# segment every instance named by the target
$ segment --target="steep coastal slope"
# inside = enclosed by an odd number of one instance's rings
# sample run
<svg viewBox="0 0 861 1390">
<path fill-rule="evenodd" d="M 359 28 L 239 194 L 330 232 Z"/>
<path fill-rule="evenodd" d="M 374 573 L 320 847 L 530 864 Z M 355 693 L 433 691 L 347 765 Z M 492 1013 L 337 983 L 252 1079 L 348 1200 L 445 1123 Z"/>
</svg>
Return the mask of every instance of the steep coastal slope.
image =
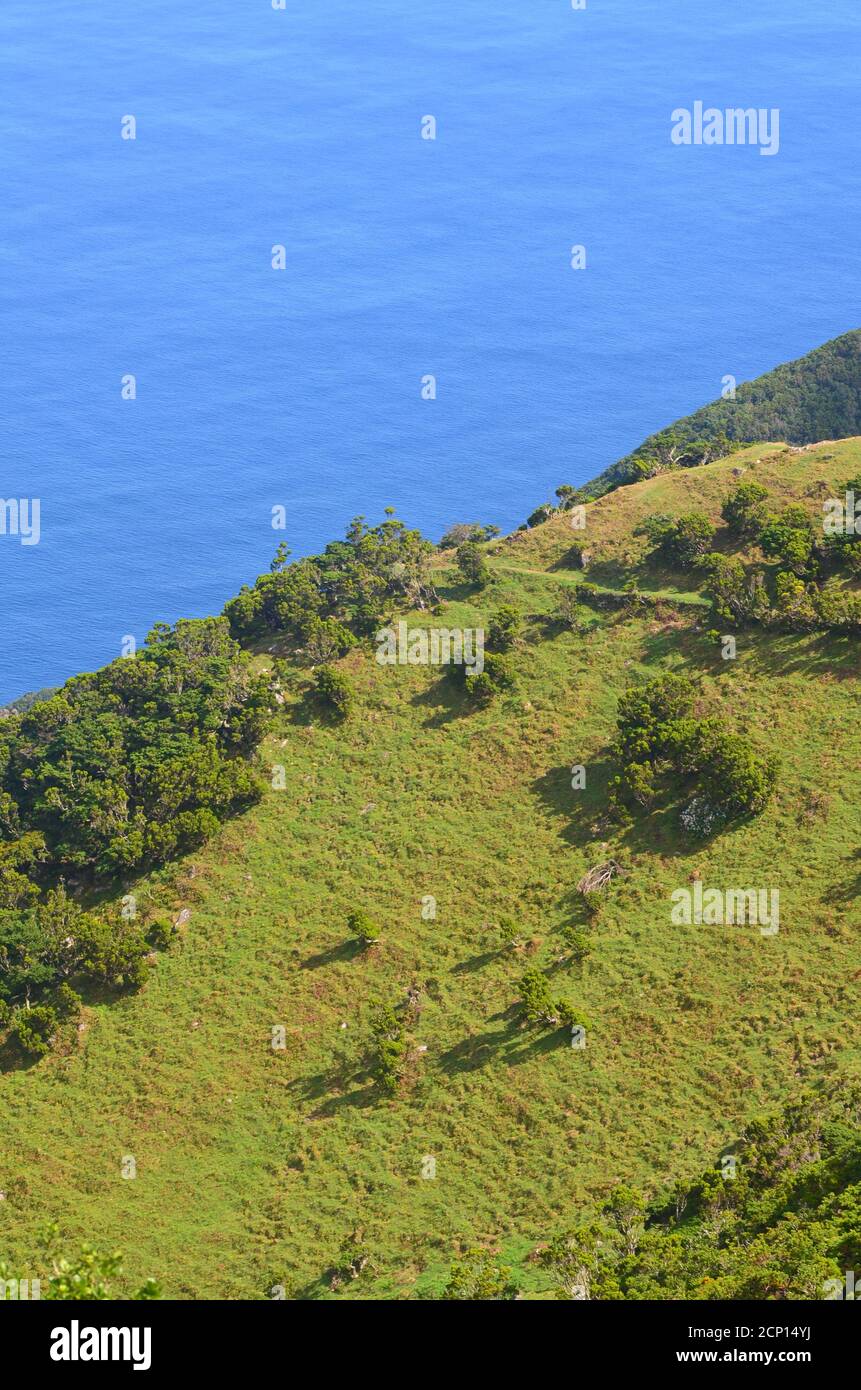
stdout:
<svg viewBox="0 0 861 1390">
<path fill-rule="evenodd" d="M 861 434 L 861 330 L 853 330 L 819 347 L 797 360 L 783 364 L 750 382 L 737 386 L 734 397 L 717 400 L 648 437 L 633 453 L 612 465 L 582 490 L 584 496 L 596 497 L 615 487 L 664 468 L 671 460 L 692 464 L 727 453 L 727 447 L 771 439 L 799 446 L 827 439 L 839 439 Z"/>
<path fill-rule="evenodd" d="M 277 635 L 258 644 L 257 669 L 282 659 L 282 704 L 261 750 L 269 792 L 182 862 L 137 883 L 139 903 L 181 922 L 176 941 L 156 957 L 138 993 L 87 1002 L 78 1031 L 37 1065 L 14 1064 L 0 1080 L 0 1248 L 19 1270 L 40 1269 L 39 1229 L 55 1218 L 65 1239 L 125 1249 L 126 1292 L 153 1275 L 173 1297 L 262 1297 L 277 1284 L 290 1296 L 399 1298 L 440 1292 L 455 1253 L 472 1245 L 499 1247 L 526 1295 L 547 1296 L 554 1276 L 531 1254 L 540 1243 L 595 1211 L 619 1182 L 660 1198 L 678 1179 L 690 1183 L 754 1116 L 812 1085 L 861 1075 L 857 1029 L 861 968 L 857 898 L 861 748 L 857 714 L 857 637 L 752 624 L 739 630 L 737 658 L 722 660 L 699 576 L 654 561 L 639 525 L 655 514 L 677 517 L 699 508 L 717 528 L 716 549 L 740 550 L 722 528 L 721 507 L 740 480 L 761 483 L 776 509 L 796 501 L 811 516 L 861 470 L 859 439 L 794 451 L 778 444 L 751 448 L 697 469 L 659 474 L 588 505 L 585 533 L 572 531 L 568 514 L 481 549 L 491 574 L 484 588 L 466 582 L 450 551 L 435 558 L 433 576 L 441 608 L 404 614 L 411 626 L 484 627 L 506 606 L 523 624 L 510 653 L 514 684 L 478 705 L 445 672 L 419 665 L 378 665 L 368 642 L 333 663 L 353 686 L 355 710 L 339 723 L 308 702 L 309 666 Z M 782 760 L 778 788 L 763 813 L 704 840 L 684 833 L 676 806 L 658 802 L 620 824 L 607 817 L 619 697 L 663 671 L 692 677 L 701 707 Z M 673 923 L 671 894 L 694 883 L 780 890 L 780 930 Z M 587 1048 L 572 1049 L 566 1031 L 525 1026 L 519 1004 L 523 974 L 534 968 L 589 1018 Z M 401 1019 L 405 1051 L 393 1093 L 379 1086 L 373 1063 L 377 1005 Z M 596 905 L 576 890 L 582 875 L 610 859 L 622 869 Z M 364 950 L 347 923 L 357 909 L 368 913 L 378 939 Z M 589 541 L 587 573 L 571 568 L 574 540 Z M 579 960 L 569 929 L 589 933 L 592 950 Z M 579 608 L 573 625 L 557 619 L 567 593 Z M 585 766 L 586 787 L 574 788 L 571 769 Z"/>
</svg>

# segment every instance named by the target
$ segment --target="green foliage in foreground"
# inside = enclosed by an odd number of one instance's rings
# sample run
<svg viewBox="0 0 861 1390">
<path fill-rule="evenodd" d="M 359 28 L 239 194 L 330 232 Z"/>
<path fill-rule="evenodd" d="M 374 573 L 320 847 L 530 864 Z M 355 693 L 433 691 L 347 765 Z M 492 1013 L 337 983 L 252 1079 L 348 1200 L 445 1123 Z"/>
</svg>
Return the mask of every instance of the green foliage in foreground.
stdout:
<svg viewBox="0 0 861 1390">
<path fill-rule="evenodd" d="M 778 1113 L 752 1121 L 732 1150 L 691 1184 L 677 1183 L 670 1196 L 649 1202 L 633 1188 L 618 1189 L 606 1200 L 598 1219 L 554 1236 L 541 1252 L 541 1263 L 552 1273 L 559 1298 L 659 1300 L 689 1299 L 704 1300 L 838 1299 L 854 1293 L 848 1274 L 861 1268 L 861 1087 L 794 1101 Z"/>
<path fill-rule="evenodd" d="M 39 1278 L 39 1298 L 49 1301 L 111 1301 L 117 1296 L 112 1291 L 112 1284 L 123 1271 L 123 1257 L 119 1252 L 107 1253 L 98 1251 L 88 1244 L 83 1244 L 77 1254 L 70 1256 L 59 1250 L 59 1226 L 53 1222 L 42 1237 L 43 1258 L 47 1260 L 49 1271 L 47 1278 Z M 7 1263 L 0 1261 L 0 1288 L 4 1289 L 6 1298 L 18 1297 L 19 1280 Z M 156 1280 L 149 1278 L 136 1290 L 126 1296 L 133 1301 L 148 1301 L 160 1298 L 160 1289 Z M 28 1286 L 32 1287 L 32 1280 L 28 1279 Z"/>
</svg>

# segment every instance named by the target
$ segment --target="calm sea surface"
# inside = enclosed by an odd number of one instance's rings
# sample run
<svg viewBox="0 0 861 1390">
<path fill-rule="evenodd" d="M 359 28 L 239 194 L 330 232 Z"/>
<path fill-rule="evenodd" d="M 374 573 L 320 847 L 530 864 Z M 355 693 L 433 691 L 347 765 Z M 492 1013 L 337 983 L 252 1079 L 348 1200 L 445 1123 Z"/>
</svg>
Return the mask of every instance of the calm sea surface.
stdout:
<svg viewBox="0 0 861 1390">
<path fill-rule="evenodd" d="M 142 640 L 151 622 L 210 613 L 267 565 L 279 538 L 270 521 L 273 505 L 287 508 L 286 538 L 295 555 L 316 551 L 358 512 L 376 521 L 388 503 L 434 538 L 458 519 L 515 526 L 561 482 L 583 482 L 669 420 L 717 396 L 725 373 L 744 380 L 860 324 L 861 9 L 856 0 L 736 0 L 592 0 L 579 12 L 566 0 L 287 0 L 283 12 L 266 0 L 140 0 L 132 6 L 109 0 L 2 0 L 0 29 L 0 497 L 41 500 L 40 543 L 0 535 L 0 700 L 114 658 L 126 633 Z M 749 147 L 674 147 L 669 114 L 696 102 L 780 109 L 780 153 L 770 158 Z M 570 269 L 571 245 L 586 246 L 586 270 Z M 121 119 L 136 116 L 137 139 L 120 139 Z M 270 268 L 274 244 L 286 247 L 286 270 Z M 121 378 L 136 377 L 137 399 L 122 400 Z M 421 399 L 421 379 L 436 377 L 436 400 Z M 436 140 L 421 139 L 422 117 L 436 118 Z"/>
</svg>

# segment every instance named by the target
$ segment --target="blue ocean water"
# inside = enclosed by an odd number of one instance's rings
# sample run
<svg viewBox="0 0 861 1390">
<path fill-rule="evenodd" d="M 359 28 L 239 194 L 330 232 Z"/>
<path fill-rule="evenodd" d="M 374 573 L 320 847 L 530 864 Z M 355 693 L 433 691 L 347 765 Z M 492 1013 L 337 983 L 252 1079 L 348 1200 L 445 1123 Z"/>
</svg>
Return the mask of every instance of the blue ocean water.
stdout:
<svg viewBox="0 0 861 1390">
<path fill-rule="evenodd" d="M 277 540 L 270 509 L 283 504 L 293 554 L 314 552 L 359 512 L 376 521 L 387 504 L 435 539 L 450 522 L 475 519 L 513 528 L 561 482 L 584 482 L 659 426 L 717 396 L 725 373 L 745 380 L 861 323 L 859 247 L 860 14 L 857 0 L 730 0 L 588 0 L 584 11 L 563 0 L 291 0 L 279 11 L 267 0 L 144 0 L 121 6 L 113 0 L 4 0 L 0 17 L 0 496 L 41 499 L 40 544 L 0 535 L 3 609 L 0 700 L 114 658 L 126 633 L 142 640 L 152 621 L 207 614 L 268 565 Z M 670 112 L 694 104 L 780 108 L 780 152 L 772 158 L 745 147 L 679 148 L 670 144 Z M 587 246 L 586 270 L 570 269 L 571 245 Z M 137 139 L 120 139 L 122 116 L 136 116 Z M 271 269 L 271 246 L 286 246 L 286 270 Z M 436 117 L 437 139 L 419 138 L 423 116 Z M 437 377 L 437 399 L 420 398 L 425 374 Z M 124 375 L 136 376 L 137 399 L 120 398 Z"/>
</svg>

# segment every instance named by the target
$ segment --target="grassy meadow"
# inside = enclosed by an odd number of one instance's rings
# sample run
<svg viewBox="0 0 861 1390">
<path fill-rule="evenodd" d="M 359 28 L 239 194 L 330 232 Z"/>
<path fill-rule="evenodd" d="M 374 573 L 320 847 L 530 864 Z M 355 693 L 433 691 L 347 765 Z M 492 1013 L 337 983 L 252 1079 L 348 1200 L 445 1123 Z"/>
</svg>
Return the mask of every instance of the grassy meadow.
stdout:
<svg viewBox="0 0 861 1390">
<path fill-rule="evenodd" d="M 861 468 L 861 440 L 796 449 L 759 445 L 718 463 L 625 487 L 588 506 L 586 532 L 573 534 L 565 516 L 489 545 L 492 583 L 481 593 L 464 585 L 446 554 L 437 569 L 442 615 L 409 614 L 412 625 L 481 626 L 499 604 L 514 604 L 525 617 L 514 691 L 477 710 L 441 670 L 377 664 L 368 645 L 342 659 L 357 688 L 357 709 L 345 726 L 326 721 L 303 698 L 308 672 L 294 671 L 263 755 L 268 767 L 284 765 L 286 784 L 183 863 L 133 886 L 140 902 L 191 915 L 139 994 L 87 1006 L 80 1030 L 53 1056 L 0 1074 L 0 1250 L 23 1278 L 43 1268 L 39 1232 L 53 1219 L 69 1249 L 85 1241 L 124 1253 L 123 1294 L 153 1275 L 170 1298 L 263 1298 L 275 1284 L 295 1298 L 408 1298 L 440 1291 L 455 1253 L 474 1244 L 500 1249 L 528 1297 L 549 1296 L 548 1277 L 530 1257 L 538 1242 L 579 1219 L 619 1181 L 656 1193 L 708 1165 L 747 1120 L 820 1077 L 861 1072 L 857 1022 L 861 989 L 861 750 L 856 655 L 849 640 L 742 630 L 735 662 L 721 660 L 691 578 L 649 569 L 633 529 L 648 514 L 701 508 L 715 518 L 741 467 L 781 498 L 812 507 Z M 703 843 L 681 833 L 677 807 L 653 810 L 622 831 L 603 818 L 618 695 L 663 669 L 699 677 L 703 703 L 783 760 L 779 791 L 763 816 Z M 707 886 L 779 888 L 781 928 L 672 926 L 670 894 L 698 874 Z M 559 565 L 574 539 L 593 552 L 588 579 L 611 589 L 631 578 L 669 604 L 634 616 L 586 610 L 585 632 L 564 631 L 550 619 L 560 591 L 583 576 Z M 590 1019 L 585 1051 L 570 1048 L 567 1033 L 523 1028 L 514 1009 L 519 976 L 536 964 Z M 369 1014 L 375 1002 L 401 1006 L 415 986 L 419 1004 L 405 1013 L 410 1048 L 403 1086 L 391 1099 L 368 1076 Z M 587 921 L 576 883 L 587 869 L 611 856 L 622 864 L 593 925 L 595 950 L 575 964 L 560 930 Z M 349 1241 L 369 1254 L 364 1274 L 333 1289 L 330 1276 Z M 345 919 L 359 906 L 378 923 L 380 940 L 363 952 L 351 942 Z M 500 919 L 521 925 L 523 945 L 503 946 Z M 572 765 L 586 765 L 586 789 L 572 789 Z M 136 1177 L 123 1178 L 124 1157 L 135 1158 Z M 286 1030 L 283 1050 L 271 1046 L 276 1026 Z"/>
</svg>

